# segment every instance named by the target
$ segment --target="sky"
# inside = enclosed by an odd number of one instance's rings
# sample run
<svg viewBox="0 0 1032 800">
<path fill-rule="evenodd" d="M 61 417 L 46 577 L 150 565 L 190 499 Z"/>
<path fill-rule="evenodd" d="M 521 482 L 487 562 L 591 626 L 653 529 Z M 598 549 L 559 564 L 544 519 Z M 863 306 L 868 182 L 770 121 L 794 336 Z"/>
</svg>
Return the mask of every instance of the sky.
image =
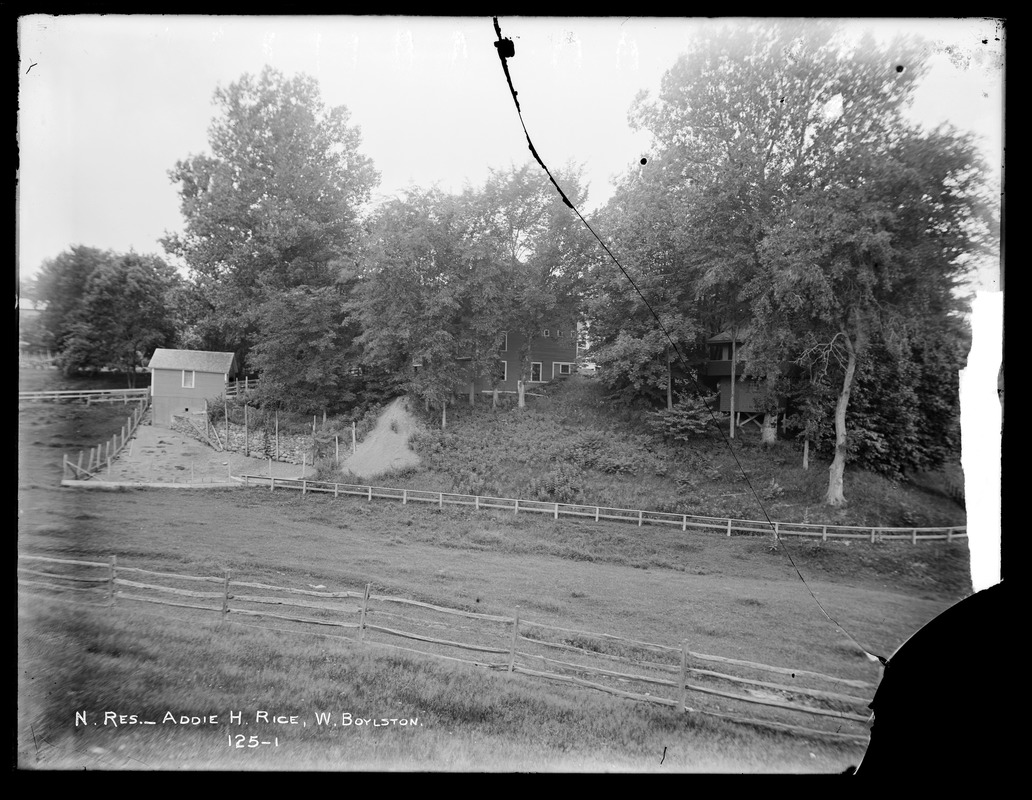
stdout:
<svg viewBox="0 0 1032 800">
<path fill-rule="evenodd" d="M 376 199 L 394 195 L 413 185 L 455 191 L 484 182 L 490 171 L 524 163 L 531 157 L 493 45 L 496 37 L 491 17 L 351 17 L 33 16 L 19 20 L 20 85 L 19 89 L 18 264 L 23 279 L 73 244 L 164 255 L 159 238 L 182 227 L 177 188 L 167 176 L 178 160 L 208 151 L 207 132 L 215 113 L 213 91 L 270 65 L 287 75 L 305 72 L 317 79 L 327 106 L 345 105 L 362 132 L 363 148 L 382 175 Z M 639 90 L 657 91 L 663 74 L 703 29 L 729 21 L 632 17 L 564 18 L 501 17 L 498 22 L 517 50 L 509 66 L 535 147 L 550 167 L 581 164 L 589 184 L 588 212 L 605 202 L 612 193 L 612 180 L 649 154 L 648 134 L 631 130 L 627 114 Z M 929 128 L 946 121 L 982 137 L 984 152 L 997 181 L 1002 154 L 1002 28 L 994 19 L 842 20 L 852 32 L 870 28 L 881 38 L 900 31 L 922 35 L 929 47 L 931 70 L 913 102 L 912 117 Z M 998 265 L 979 275 L 982 288 L 998 288 Z"/>
</svg>

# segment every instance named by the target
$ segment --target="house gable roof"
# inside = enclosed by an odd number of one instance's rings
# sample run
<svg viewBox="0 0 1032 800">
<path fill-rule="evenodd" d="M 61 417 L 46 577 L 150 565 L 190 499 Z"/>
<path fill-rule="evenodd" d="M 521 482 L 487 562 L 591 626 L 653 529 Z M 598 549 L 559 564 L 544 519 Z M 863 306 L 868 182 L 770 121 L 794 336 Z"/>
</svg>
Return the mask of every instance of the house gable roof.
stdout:
<svg viewBox="0 0 1032 800">
<path fill-rule="evenodd" d="M 189 370 L 208 373 L 229 374 L 232 370 L 235 354 L 231 352 L 197 351 L 193 350 L 181 350 L 158 348 L 154 353 L 148 365 L 149 369 Z"/>
<path fill-rule="evenodd" d="M 725 330 L 708 339 L 706 344 L 712 344 L 729 343 L 732 339 L 731 331 Z M 750 332 L 748 328 L 744 328 L 737 331 L 736 341 L 740 343 L 747 340 Z"/>
</svg>

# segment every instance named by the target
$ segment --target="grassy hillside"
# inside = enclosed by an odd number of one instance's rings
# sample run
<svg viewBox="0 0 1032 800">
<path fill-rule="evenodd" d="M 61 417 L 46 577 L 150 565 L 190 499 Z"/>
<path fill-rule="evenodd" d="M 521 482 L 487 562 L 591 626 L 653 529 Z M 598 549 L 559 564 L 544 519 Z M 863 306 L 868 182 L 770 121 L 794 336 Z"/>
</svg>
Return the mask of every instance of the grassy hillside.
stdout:
<svg viewBox="0 0 1032 800">
<path fill-rule="evenodd" d="M 711 516 L 763 519 L 760 502 L 772 520 L 904 527 L 965 524 L 965 510 L 947 495 L 945 475 L 925 475 L 907 485 L 872 473 L 846 469 L 847 508 L 832 510 L 822 503 L 827 486 L 827 464 L 811 457 L 810 470 L 803 471 L 801 450 L 794 442 L 780 441 L 772 448 L 761 447 L 755 427 L 733 442 L 734 454 L 715 428 L 688 446 L 671 446 L 650 433 L 639 414 L 606 402 L 598 381 L 578 376 L 567 381 L 542 387 L 543 397 L 532 398 L 522 412 L 508 404 L 494 411 L 487 400 L 473 409 L 461 402 L 449 409 L 447 430 L 441 432 L 438 415 L 427 416 L 424 433 L 415 436 L 411 444 L 423 459 L 420 467 L 382 477 L 382 482 L 421 489 L 633 508 Z"/>
</svg>

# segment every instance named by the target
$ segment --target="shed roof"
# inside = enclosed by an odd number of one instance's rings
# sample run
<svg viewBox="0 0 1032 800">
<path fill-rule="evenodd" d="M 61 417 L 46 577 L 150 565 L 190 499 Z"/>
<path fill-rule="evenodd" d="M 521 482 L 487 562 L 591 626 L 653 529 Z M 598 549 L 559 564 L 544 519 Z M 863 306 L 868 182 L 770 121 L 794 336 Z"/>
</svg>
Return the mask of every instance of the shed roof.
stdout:
<svg viewBox="0 0 1032 800">
<path fill-rule="evenodd" d="M 731 330 L 725 330 L 706 340 L 708 344 L 729 343 L 732 339 Z M 749 335 L 749 328 L 739 329 L 735 338 L 737 342 L 743 342 L 747 340 Z"/>
<path fill-rule="evenodd" d="M 149 369 L 193 370 L 193 371 L 223 374 L 229 374 L 232 370 L 235 354 L 231 352 L 223 352 L 169 349 L 157 348 L 154 353 L 148 365 Z"/>
</svg>

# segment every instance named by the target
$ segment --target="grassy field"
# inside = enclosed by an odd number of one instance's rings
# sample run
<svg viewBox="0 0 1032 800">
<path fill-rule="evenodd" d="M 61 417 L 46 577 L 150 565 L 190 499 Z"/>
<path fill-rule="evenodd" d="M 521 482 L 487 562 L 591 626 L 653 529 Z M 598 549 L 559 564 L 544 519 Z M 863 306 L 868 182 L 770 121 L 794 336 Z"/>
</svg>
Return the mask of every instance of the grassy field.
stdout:
<svg viewBox="0 0 1032 800">
<path fill-rule="evenodd" d="M 686 638 L 694 651 L 875 681 L 878 673 L 841 631 L 821 614 L 810 590 L 842 627 L 872 652 L 886 655 L 953 601 L 970 593 L 967 544 L 795 543 L 771 553 L 767 541 L 572 521 L 416 507 L 251 490 L 179 494 L 154 490 L 95 492 L 59 488 L 61 454 L 103 440 L 123 422 L 120 409 L 66 405 L 25 407 L 20 411 L 19 552 L 100 561 L 116 554 L 120 564 L 199 575 L 231 570 L 234 576 L 288 586 L 323 585 L 333 590 L 363 587 L 436 603 L 675 645 Z M 180 614 L 66 604 L 26 590 L 19 608 L 19 764 L 25 768 L 92 769 L 220 769 L 539 770 L 721 772 L 839 772 L 862 756 L 862 745 L 817 740 L 668 711 L 518 676 L 503 676 L 336 639 L 287 635 Z M 77 711 L 101 722 L 105 711 L 161 722 L 165 715 L 220 716 L 215 725 L 75 725 Z M 372 727 L 316 724 L 317 713 L 332 718 L 418 719 L 418 724 Z M 237 747 L 231 710 L 253 723 L 243 730 L 275 744 Z M 254 716 L 262 710 L 307 722 L 259 725 Z M 810 585 L 800 582 L 788 553 Z"/>
</svg>

